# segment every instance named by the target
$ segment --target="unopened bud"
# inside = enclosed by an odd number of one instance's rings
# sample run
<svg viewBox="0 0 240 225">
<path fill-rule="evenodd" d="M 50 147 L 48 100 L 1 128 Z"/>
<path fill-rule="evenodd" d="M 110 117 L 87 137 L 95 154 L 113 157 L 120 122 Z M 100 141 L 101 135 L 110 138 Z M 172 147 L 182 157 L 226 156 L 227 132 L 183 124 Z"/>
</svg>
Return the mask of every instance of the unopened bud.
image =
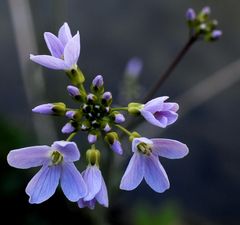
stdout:
<svg viewBox="0 0 240 225">
<path fill-rule="evenodd" d="M 66 110 L 66 106 L 65 104 L 60 102 L 61 103 L 50 103 L 44 104 L 37 106 L 31 110 L 33 111 L 33 112 L 42 114 L 47 115 L 60 115 L 58 116 L 64 115 Z"/>
<path fill-rule="evenodd" d="M 64 125 L 61 131 L 62 133 L 67 134 L 74 132 L 76 129 L 73 125 L 73 123 L 72 122 L 68 122 L 68 123 Z"/>
<path fill-rule="evenodd" d="M 95 143 L 97 140 L 97 136 L 98 135 L 94 134 L 89 133 L 88 136 L 88 142 L 91 144 Z"/>
<path fill-rule="evenodd" d="M 186 19 L 189 21 L 194 21 L 196 18 L 196 14 L 194 10 L 195 9 L 189 8 L 186 13 Z"/>
<path fill-rule="evenodd" d="M 121 114 L 119 113 L 114 115 L 115 117 L 114 122 L 117 123 L 123 123 L 125 121 L 125 117 Z"/>
</svg>

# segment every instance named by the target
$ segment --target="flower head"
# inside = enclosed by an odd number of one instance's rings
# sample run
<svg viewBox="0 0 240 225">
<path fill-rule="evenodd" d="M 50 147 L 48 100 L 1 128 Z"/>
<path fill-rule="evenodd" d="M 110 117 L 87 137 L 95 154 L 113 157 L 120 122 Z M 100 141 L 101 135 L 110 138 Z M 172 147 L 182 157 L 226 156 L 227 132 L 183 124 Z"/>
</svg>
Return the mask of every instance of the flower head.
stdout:
<svg viewBox="0 0 240 225">
<path fill-rule="evenodd" d="M 188 154 L 188 149 L 186 145 L 180 142 L 174 140 L 158 138 L 150 139 L 143 137 L 133 139 L 132 146 L 133 155 L 121 180 L 120 189 L 127 190 L 129 191 L 135 189 L 141 182 L 144 178 L 147 184 L 155 191 L 161 193 L 170 187 L 168 177 L 164 169 L 158 159 L 158 155 L 164 157 L 171 159 L 176 159 L 184 157 Z"/>
<path fill-rule="evenodd" d="M 66 21 L 60 29 L 59 28 L 58 37 L 53 34 L 49 32 L 45 32 L 44 34 L 44 38 L 51 55 L 30 55 L 30 59 L 35 62 L 41 65 L 51 69 L 68 71 L 77 67 L 77 63 L 80 53 L 80 38 L 79 31 L 73 38 L 69 27 Z"/>
<path fill-rule="evenodd" d="M 178 104 L 176 103 L 168 102 L 164 102 L 169 98 L 165 96 L 163 97 L 159 97 L 152 100 L 146 103 L 140 110 L 141 115 L 150 123 L 156 126 L 158 126 L 164 128 L 169 125 L 173 123 L 177 120 L 178 116 L 177 112 L 179 108 Z"/>
<path fill-rule="evenodd" d="M 15 168 L 26 169 L 28 168 L 42 166 L 38 173 L 34 176 L 28 184 L 26 188 L 26 192 L 29 196 L 29 202 L 33 204 L 33 203 L 38 204 L 43 202 L 50 198 L 55 192 L 60 180 L 61 187 L 65 195 L 70 201 L 75 202 L 87 195 L 87 189 L 84 181 L 81 175 L 75 166 L 73 162 L 79 160 L 80 156 L 79 150 L 74 142 L 60 141 L 55 141 L 52 146 L 35 146 L 18 149 L 10 151 L 7 157 L 8 163 Z"/>
</svg>

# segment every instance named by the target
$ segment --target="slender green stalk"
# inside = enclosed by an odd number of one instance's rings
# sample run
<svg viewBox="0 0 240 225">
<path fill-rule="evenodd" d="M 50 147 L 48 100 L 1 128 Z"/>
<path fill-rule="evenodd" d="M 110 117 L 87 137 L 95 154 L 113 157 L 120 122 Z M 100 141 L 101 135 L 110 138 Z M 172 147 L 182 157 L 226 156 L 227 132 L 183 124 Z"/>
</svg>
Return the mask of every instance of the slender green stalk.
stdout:
<svg viewBox="0 0 240 225">
<path fill-rule="evenodd" d="M 125 128 L 118 124 L 116 124 L 114 125 L 129 136 L 132 136 L 132 133 Z"/>
<path fill-rule="evenodd" d="M 112 108 L 112 111 L 128 111 L 128 107 L 115 107 L 117 108 Z"/>
<path fill-rule="evenodd" d="M 67 141 L 71 141 L 74 137 L 76 134 L 76 132 L 73 133 L 72 132 L 66 140 Z"/>
</svg>

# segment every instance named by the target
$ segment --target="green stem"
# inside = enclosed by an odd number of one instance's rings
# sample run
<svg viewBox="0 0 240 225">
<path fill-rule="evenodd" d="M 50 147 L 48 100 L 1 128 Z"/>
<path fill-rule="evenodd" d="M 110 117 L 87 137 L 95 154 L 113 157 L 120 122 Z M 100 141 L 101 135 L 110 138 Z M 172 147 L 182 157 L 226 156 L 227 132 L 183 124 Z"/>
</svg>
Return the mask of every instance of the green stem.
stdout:
<svg viewBox="0 0 240 225">
<path fill-rule="evenodd" d="M 76 134 L 76 132 L 73 133 L 72 132 L 66 140 L 67 141 L 71 141 Z"/>
<path fill-rule="evenodd" d="M 132 136 L 132 133 L 125 128 L 120 125 L 116 124 L 114 125 L 129 136 Z"/>
<path fill-rule="evenodd" d="M 117 108 L 112 108 L 112 111 L 128 111 L 128 107 L 115 107 Z"/>
</svg>

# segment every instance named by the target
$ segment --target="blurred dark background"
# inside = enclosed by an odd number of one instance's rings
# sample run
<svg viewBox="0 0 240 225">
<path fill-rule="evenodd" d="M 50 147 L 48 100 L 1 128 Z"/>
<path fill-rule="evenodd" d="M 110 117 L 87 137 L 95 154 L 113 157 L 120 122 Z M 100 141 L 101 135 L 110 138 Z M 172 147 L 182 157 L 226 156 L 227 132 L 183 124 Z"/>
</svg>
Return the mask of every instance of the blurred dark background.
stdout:
<svg viewBox="0 0 240 225">
<path fill-rule="evenodd" d="M 240 225 L 240 175 L 240 146 L 239 137 L 240 121 L 237 117 L 240 113 L 239 94 L 240 82 L 239 49 L 240 31 L 239 24 L 240 16 L 239 12 L 240 2 L 235 0 L 222 1 L 205 0 L 110 0 L 93 1 L 73 0 L 43 0 L 39 1 L 15 0 L 0 0 L 0 23 L 1 31 L 0 40 L 1 58 L 0 107 L 0 196 L 2 208 L 1 215 L 2 220 L 7 218 L 10 223 L 30 225 L 70 224 L 159 225 Z M 186 158 L 177 161 L 160 159 L 169 176 L 171 189 L 162 194 L 154 193 L 150 188 L 142 183 L 135 191 L 129 192 L 120 191 L 111 193 L 109 210 L 99 207 L 94 211 L 78 208 L 76 204 L 68 202 L 60 190 L 49 200 L 40 205 L 30 205 L 24 189 L 36 170 L 17 170 L 8 166 L 6 160 L 7 153 L 12 149 L 30 145 L 45 144 L 51 145 L 54 140 L 64 138 L 59 129 L 67 121 L 57 118 L 50 119 L 39 115 L 33 117 L 31 110 L 36 105 L 47 102 L 64 101 L 72 105 L 65 88 L 69 82 L 62 71 L 51 71 L 29 61 L 29 53 L 49 54 L 42 35 L 46 30 L 56 34 L 61 25 L 67 21 L 74 35 L 78 29 L 81 35 L 81 54 L 78 65 L 84 70 L 88 85 L 96 74 L 103 74 L 106 88 L 112 91 L 114 97 L 118 99 L 125 66 L 130 58 L 136 56 L 143 60 L 143 69 L 139 79 L 142 86 L 140 96 L 144 96 L 188 39 L 188 30 L 185 19 L 185 12 L 190 6 L 198 11 L 207 4 L 212 8 L 212 17 L 217 19 L 224 34 L 221 40 L 215 43 L 197 42 L 173 73 L 171 77 L 159 90 L 156 96 L 168 95 L 172 101 L 179 100 L 180 108 L 180 119 L 165 131 L 146 124 L 138 128 L 147 136 L 172 138 L 184 142 L 189 146 L 190 152 Z M 211 85 L 203 85 L 197 97 L 188 92 L 203 80 Z M 116 174 L 122 175 L 127 164 L 124 160 L 119 166 L 115 166 Z M 82 137 L 76 139 L 82 152 L 88 147 Z M 130 153 L 130 144 L 126 143 L 125 151 Z M 112 180 L 120 181 L 120 177 L 116 175 Z M 220 70 L 225 78 L 217 77 Z M 204 98 L 199 100 L 207 93 L 215 93 Z M 215 80 L 207 79 L 213 75 L 217 76 Z M 9 211 L 12 217 L 7 217 Z M 222 88 L 217 89 L 220 83 Z"/>
</svg>

